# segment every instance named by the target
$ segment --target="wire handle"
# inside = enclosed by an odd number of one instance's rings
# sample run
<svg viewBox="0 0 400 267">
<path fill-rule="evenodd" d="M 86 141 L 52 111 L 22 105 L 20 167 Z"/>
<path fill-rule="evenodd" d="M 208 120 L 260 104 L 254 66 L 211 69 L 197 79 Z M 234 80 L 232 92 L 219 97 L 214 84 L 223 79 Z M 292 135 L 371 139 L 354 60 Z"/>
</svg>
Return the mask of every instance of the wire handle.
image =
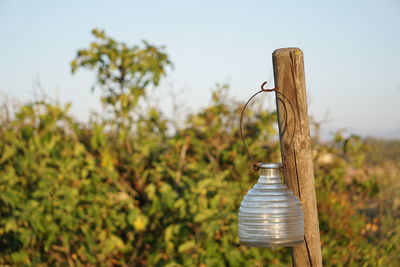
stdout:
<svg viewBox="0 0 400 267">
<path fill-rule="evenodd" d="M 240 135 L 242 142 L 249 157 L 253 165 L 253 169 L 254 171 L 258 171 L 259 169 L 259 165 L 253 158 L 245 142 L 243 135 L 242 126 L 243 116 L 246 109 L 250 101 L 256 96 L 261 93 L 266 92 L 274 92 L 279 95 L 286 99 L 290 106 L 293 112 L 295 118 L 294 120 L 294 124 L 293 129 L 292 136 L 290 140 L 289 146 L 291 145 L 294 138 L 294 133 L 296 129 L 296 114 L 293 106 L 291 102 L 288 97 L 286 97 L 283 93 L 279 92 L 277 88 L 268 89 L 264 88 L 266 86 L 267 82 L 266 81 L 261 84 L 261 89 L 249 98 L 245 104 L 242 110 L 240 118 Z M 285 121 L 284 128 L 282 131 L 282 135 L 285 133 L 287 124 L 288 117 L 287 110 L 285 103 L 281 101 L 285 110 L 286 115 L 285 116 Z"/>
</svg>

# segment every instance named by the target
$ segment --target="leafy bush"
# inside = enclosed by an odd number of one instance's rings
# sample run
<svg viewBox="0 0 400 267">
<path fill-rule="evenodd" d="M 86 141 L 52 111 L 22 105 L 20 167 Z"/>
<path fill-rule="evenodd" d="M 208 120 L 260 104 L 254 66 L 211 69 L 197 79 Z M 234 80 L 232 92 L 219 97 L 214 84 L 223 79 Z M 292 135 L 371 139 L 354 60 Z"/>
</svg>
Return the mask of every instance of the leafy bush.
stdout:
<svg viewBox="0 0 400 267">
<path fill-rule="evenodd" d="M 210 105 L 194 114 L 189 114 L 184 125 L 174 130 L 171 122 L 155 107 L 139 108 L 138 104 L 149 86 L 156 86 L 170 62 L 163 50 L 145 42 L 145 48 L 131 47 L 107 37 L 104 32 L 94 30 L 95 40 L 88 49 L 81 49 L 72 63 L 73 72 L 83 67 L 96 71 L 98 75 L 98 86 L 103 89 L 103 102 L 112 115 L 96 116 L 82 125 L 69 115 L 69 105 L 64 106 L 46 101 L 32 102 L 22 106 L 12 116 L 3 116 L 0 131 L 0 265 L 77 266 L 263 266 L 269 264 L 276 266 L 287 266 L 290 262 L 290 250 L 283 248 L 276 250 L 241 247 L 237 235 L 237 214 L 240 201 L 246 192 L 256 181 L 257 175 L 252 170 L 239 138 L 238 123 L 241 104 L 229 98 L 227 86 L 220 86 L 214 91 Z M 393 264 L 399 260 L 399 230 L 400 201 L 398 196 L 400 167 L 391 161 L 374 168 L 366 164 L 364 155 L 369 148 L 365 141 L 355 136 L 345 138 L 338 133 L 335 143 L 315 145 L 315 169 L 322 244 L 325 266 Z M 277 114 L 249 108 L 245 129 L 247 141 L 256 158 L 266 161 L 279 161 L 279 144 L 270 137 L 276 134 L 273 126 Z"/>
</svg>

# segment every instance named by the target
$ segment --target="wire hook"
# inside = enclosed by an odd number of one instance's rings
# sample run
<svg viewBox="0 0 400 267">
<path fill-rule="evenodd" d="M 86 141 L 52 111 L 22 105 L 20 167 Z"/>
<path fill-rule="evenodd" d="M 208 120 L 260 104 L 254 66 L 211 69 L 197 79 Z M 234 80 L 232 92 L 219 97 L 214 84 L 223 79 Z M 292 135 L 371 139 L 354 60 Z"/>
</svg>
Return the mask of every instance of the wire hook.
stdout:
<svg viewBox="0 0 400 267">
<path fill-rule="evenodd" d="M 263 92 L 275 92 L 276 94 L 281 96 L 286 99 L 290 106 L 293 112 L 294 118 L 294 124 L 293 128 L 292 136 L 290 140 L 289 147 L 292 143 L 294 138 L 294 134 L 296 129 L 296 113 L 292 104 L 288 97 L 286 97 L 283 93 L 279 92 L 279 90 L 277 87 L 268 89 L 264 87 L 267 85 L 267 81 L 266 81 L 262 83 L 260 87 L 260 91 L 257 92 L 248 99 L 243 108 L 241 113 L 240 120 L 240 134 L 242 142 L 249 157 L 253 165 L 253 169 L 254 171 L 258 171 L 259 169 L 259 165 L 253 158 L 245 142 L 243 135 L 242 125 L 244 113 L 249 103 L 254 97 Z M 288 118 L 287 109 L 285 104 L 282 100 L 282 103 L 284 107 L 286 115 L 285 116 L 285 124 L 283 132 L 282 130 L 282 135 L 283 135 L 286 129 L 287 122 Z"/>
</svg>

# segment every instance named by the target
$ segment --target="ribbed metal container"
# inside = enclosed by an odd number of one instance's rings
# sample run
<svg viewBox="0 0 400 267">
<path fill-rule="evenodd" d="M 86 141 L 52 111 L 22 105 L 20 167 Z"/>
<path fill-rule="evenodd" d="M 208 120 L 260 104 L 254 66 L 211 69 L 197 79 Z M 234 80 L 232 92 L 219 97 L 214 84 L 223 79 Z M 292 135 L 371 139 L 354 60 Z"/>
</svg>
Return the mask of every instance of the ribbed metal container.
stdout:
<svg viewBox="0 0 400 267">
<path fill-rule="evenodd" d="M 270 163 L 268 164 L 260 164 L 260 176 L 257 183 L 246 195 L 241 203 L 239 213 L 239 237 L 241 245 L 256 247 L 286 247 L 293 246 L 304 241 L 304 215 L 300 201 L 282 182 L 279 173 L 280 163 Z"/>
</svg>

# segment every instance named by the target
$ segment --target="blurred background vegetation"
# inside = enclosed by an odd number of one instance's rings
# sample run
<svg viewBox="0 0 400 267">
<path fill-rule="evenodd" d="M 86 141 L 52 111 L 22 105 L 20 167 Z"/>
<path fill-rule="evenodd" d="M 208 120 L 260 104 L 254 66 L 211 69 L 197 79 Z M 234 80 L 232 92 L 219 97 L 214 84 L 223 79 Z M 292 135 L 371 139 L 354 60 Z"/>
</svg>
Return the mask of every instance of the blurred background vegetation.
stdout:
<svg viewBox="0 0 400 267">
<path fill-rule="evenodd" d="M 252 170 L 239 138 L 238 125 L 242 103 L 229 97 L 229 86 L 217 84 L 208 107 L 186 116 L 185 122 L 179 124 L 165 116 L 157 106 L 150 104 L 148 90 L 156 87 L 172 65 L 164 49 L 146 42 L 132 47 L 108 37 L 103 31 L 93 30 L 94 40 L 87 48 L 79 50 L 70 65 L 73 73 L 83 68 L 96 72 L 97 82 L 93 88 L 102 91 L 103 114 L 93 114 L 88 122 L 81 123 L 69 114 L 70 105 L 63 105 L 45 98 L 16 106 L 5 102 L 1 109 L 0 150 L 0 264 L 15 266 L 263 266 L 286 266 L 291 262 L 290 249 L 262 249 L 239 246 L 237 231 L 237 214 L 241 199 L 256 181 L 257 175 Z M 317 129 L 313 137 L 314 165 L 324 265 L 329 266 L 395 266 L 400 260 L 400 142 L 349 136 L 337 131 L 332 142 L 321 142 L 318 135 L 319 123 L 311 121 L 311 126 Z M 258 159 L 265 161 L 280 161 L 279 146 L 276 139 L 276 113 L 266 111 L 259 102 L 249 109 L 245 129 L 248 144 Z"/>
</svg>

